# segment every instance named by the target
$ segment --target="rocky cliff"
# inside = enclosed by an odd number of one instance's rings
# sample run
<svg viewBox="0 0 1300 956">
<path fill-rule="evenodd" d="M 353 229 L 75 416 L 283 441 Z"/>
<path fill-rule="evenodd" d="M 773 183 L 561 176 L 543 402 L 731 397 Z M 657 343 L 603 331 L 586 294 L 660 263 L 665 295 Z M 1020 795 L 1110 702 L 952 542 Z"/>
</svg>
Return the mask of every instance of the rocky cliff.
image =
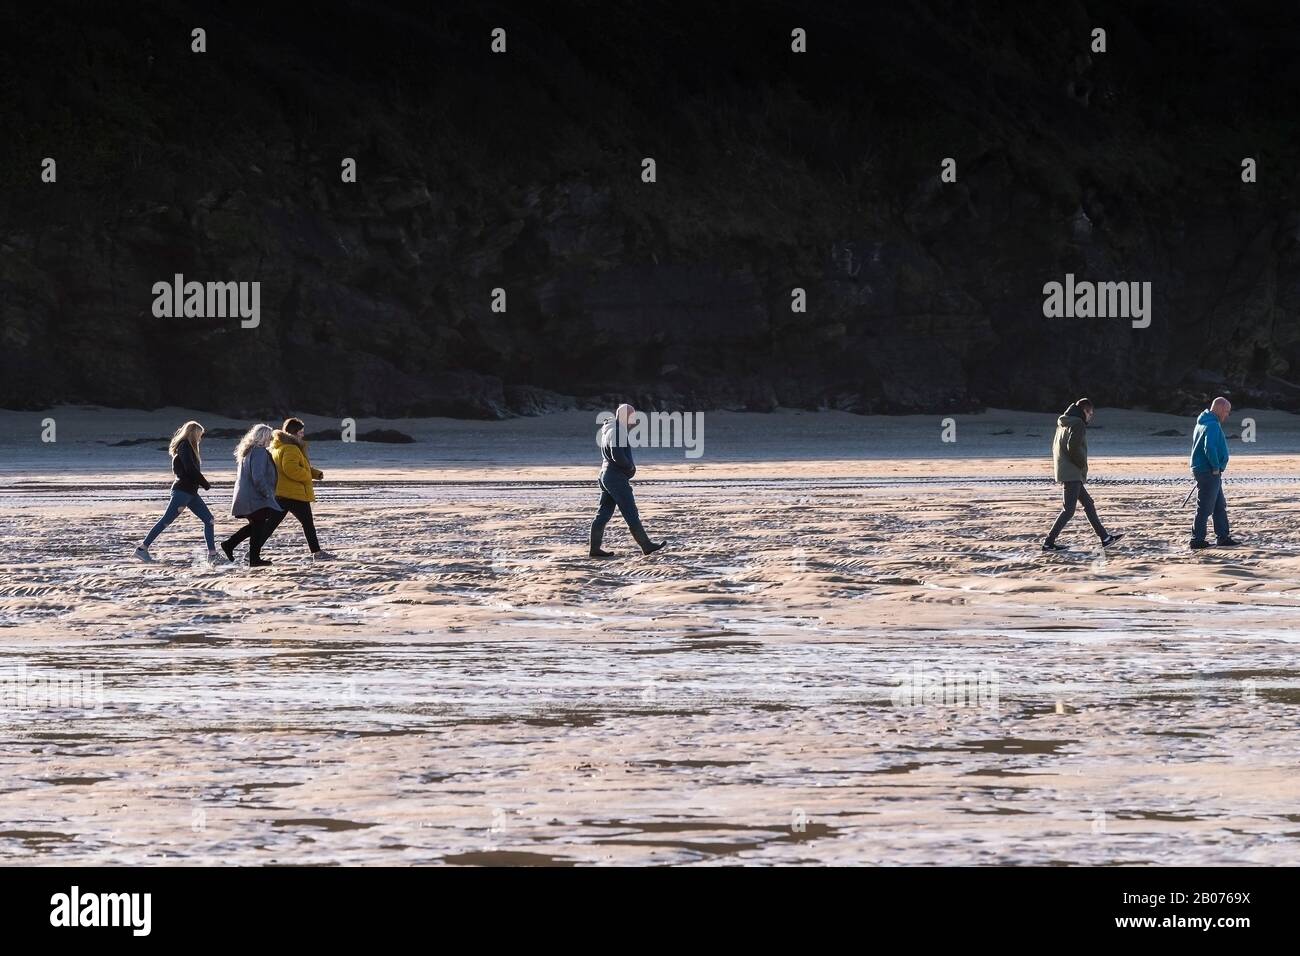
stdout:
<svg viewBox="0 0 1300 956">
<path fill-rule="evenodd" d="M 1300 409 L 1300 260 L 1294 94 L 1300 87 L 1300 14 L 1233 2 L 982 4 L 740 3 L 322 3 L 208 7 L 184 2 L 97 4 L 58 1 L 0 11 L 0 407 L 40 407 L 59 402 L 187 406 L 234 414 L 502 416 L 627 397 L 658 407 L 836 407 L 865 412 L 948 411 L 987 405 L 1055 410 L 1084 392 L 1103 404 L 1182 410 L 1220 389 L 1246 400 Z M 1150 329 L 1118 319 L 1044 319 L 1042 286 L 1069 273 L 1097 281 L 1151 281 L 1154 302 Z M 196 281 L 260 281 L 262 322 L 154 317 L 152 285 L 177 273 Z M 792 28 L 807 29 L 808 53 L 791 53 Z M 1241 182 L 1242 158 L 1258 161 L 1258 183 Z M 489 51 L 492 28 L 506 29 L 507 53 Z M 342 158 L 357 160 L 357 183 L 341 182 Z M 1092 28 L 1106 29 L 1106 53 L 1090 52 Z M 41 182 L 43 157 L 57 159 L 57 182 Z M 657 183 L 641 182 L 642 158 L 656 159 Z M 956 183 L 939 181 L 943 158 L 956 159 Z M 806 289 L 807 312 L 791 311 L 792 288 Z M 206 30 L 206 53 L 191 52 L 193 28 Z M 492 289 L 506 289 L 506 312 L 492 311 Z"/>
</svg>

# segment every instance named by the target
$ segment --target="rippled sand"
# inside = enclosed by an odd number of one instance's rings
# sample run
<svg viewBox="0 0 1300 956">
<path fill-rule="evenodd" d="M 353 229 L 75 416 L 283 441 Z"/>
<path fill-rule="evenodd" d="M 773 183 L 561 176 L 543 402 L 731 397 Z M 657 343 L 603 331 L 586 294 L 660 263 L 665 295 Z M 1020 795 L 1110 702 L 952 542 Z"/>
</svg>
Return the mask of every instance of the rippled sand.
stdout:
<svg viewBox="0 0 1300 956">
<path fill-rule="evenodd" d="M 154 546 L 159 563 L 141 566 L 126 555 L 160 509 L 157 475 L 12 472 L 0 480 L 0 675 L 102 674 L 102 707 L 0 705 L 0 855 L 13 862 L 178 863 L 1294 863 L 1300 855 L 1296 638 L 1300 609 L 1300 491 L 1294 458 L 1257 459 L 1227 486 L 1242 550 L 1187 553 L 1181 459 L 1112 461 L 1092 488 L 1106 522 L 1129 537 L 1103 558 L 1081 514 L 1062 540 L 1077 550 L 1045 557 L 1037 549 L 1057 502 L 1039 463 L 989 458 L 959 463 L 757 462 L 712 476 L 686 464 L 649 469 L 637 489 L 650 530 L 673 539 L 667 552 L 641 558 L 616 517 L 607 540 L 619 559 L 592 563 L 583 553 L 594 493 L 587 468 L 488 468 L 456 481 L 432 467 L 391 476 L 343 468 L 322 488 L 318 524 L 339 562 L 312 565 L 292 518 L 267 548 L 277 566 L 259 572 L 192 561 L 199 524 L 185 515 Z M 997 688 L 975 704 L 897 700 L 899 684 L 920 674 Z"/>
</svg>

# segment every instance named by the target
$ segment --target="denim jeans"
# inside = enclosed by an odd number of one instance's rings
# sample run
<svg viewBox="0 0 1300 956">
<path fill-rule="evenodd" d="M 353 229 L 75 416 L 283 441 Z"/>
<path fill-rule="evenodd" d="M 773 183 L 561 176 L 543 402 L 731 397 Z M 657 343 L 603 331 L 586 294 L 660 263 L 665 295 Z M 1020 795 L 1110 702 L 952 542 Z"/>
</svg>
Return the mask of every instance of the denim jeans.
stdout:
<svg viewBox="0 0 1300 956">
<path fill-rule="evenodd" d="M 173 489 L 168 506 L 163 515 L 148 534 L 142 545 L 145 549 L 170 525 L 181 512 L 187 508 L 203 522 L 205 539 L 209 551 L 215 550 L 214 522 L 212 514 L 198 494 L 193 494 Z"/>
<path fill-rule="evenodd" d="M 591 547 L 595 549 L 601 546 L 604 530 L 616 507 L 620 510 L 635 540 L 644 550 L 650 540 L 642 525 L 630 480 L 617 468 L 606 468 L 601 471 L 599 483 L 602 492 L 597 514 L 591 525 Z"/>
<path fill-rule="evenodd" d="M 1205 540 L 1208 519 L 1213 515 L 1213 525 L 1217 540 L 1223 541 L 1230 536 L 1230 531 L 1225 499 L 1222 489 L 1222 476 L 1205 470 L 1193 473 L 1198 487 L 1197 508 L 1193 526 L 1192 537 L 1196 542 Z"/>
</svg>

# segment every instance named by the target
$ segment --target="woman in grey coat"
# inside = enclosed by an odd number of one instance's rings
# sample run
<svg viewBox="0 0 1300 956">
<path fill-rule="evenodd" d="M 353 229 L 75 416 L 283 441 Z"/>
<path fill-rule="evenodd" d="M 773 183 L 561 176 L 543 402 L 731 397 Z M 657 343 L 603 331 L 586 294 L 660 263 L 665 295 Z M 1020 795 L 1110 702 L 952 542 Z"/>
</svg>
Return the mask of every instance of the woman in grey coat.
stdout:
<svg viewBox="0 0 1300 956">
<path fill-rule="evenodd" d="M 271 562 L 261 558 L 260 550 L 273 529 L 271 518 L 282 509 L 275 497 L 277 470 L 268 449 L 274 432 L 267 424 L 259 424 L 252 427 L 240 441 L 235 451 L 237 474 L 231 510 L 232 515 L 246 519 L 247 524 L 220 545 L 230 561 L 234 560 L 233 549 L 246 539 L 250 540 L 249 567 L 269 566 Z"/>
</svg>

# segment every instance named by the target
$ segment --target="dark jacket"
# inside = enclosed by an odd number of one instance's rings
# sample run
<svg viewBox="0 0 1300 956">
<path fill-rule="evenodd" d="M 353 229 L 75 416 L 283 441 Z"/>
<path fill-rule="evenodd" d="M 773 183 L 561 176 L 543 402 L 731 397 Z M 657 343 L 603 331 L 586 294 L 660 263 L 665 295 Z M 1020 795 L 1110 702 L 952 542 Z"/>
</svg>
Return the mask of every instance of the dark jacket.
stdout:
<svg viewBox="0 0 1300 956">
<path fill-rule="evenodd" d="M 182 441 L 172 461 L 172 469 L 176 479 L 171 487 L 173 491 L 179 490 L 189 494 L 197 494 L 200 487 L 207 491 L 212 486 L 201 471 L 198 457 L 188 441 Z"/>
<path fill-rule="evenodd" d="M 1054 476 L 1056 481 L 1064 483 L 1070 481 L 1086 481 L 1088 470 L 1087 428 L 1084 412 L 1073 403 L 1058 419 L 1053 445 Z"/>
<path fill-rule="evenodd" d="M 626 443 L 627 435 L 625 429 L 620 437 L 616 420 L 611 419 L 602 425 L 599 437 L 599 445 L 602 456 L 602 475 L 611 468 L 616 470 L 629 479 L 635 476 L 636 468 L 631 449 Z M 621 437 L 624 444 L 617 443 Z"/>
</svg>

